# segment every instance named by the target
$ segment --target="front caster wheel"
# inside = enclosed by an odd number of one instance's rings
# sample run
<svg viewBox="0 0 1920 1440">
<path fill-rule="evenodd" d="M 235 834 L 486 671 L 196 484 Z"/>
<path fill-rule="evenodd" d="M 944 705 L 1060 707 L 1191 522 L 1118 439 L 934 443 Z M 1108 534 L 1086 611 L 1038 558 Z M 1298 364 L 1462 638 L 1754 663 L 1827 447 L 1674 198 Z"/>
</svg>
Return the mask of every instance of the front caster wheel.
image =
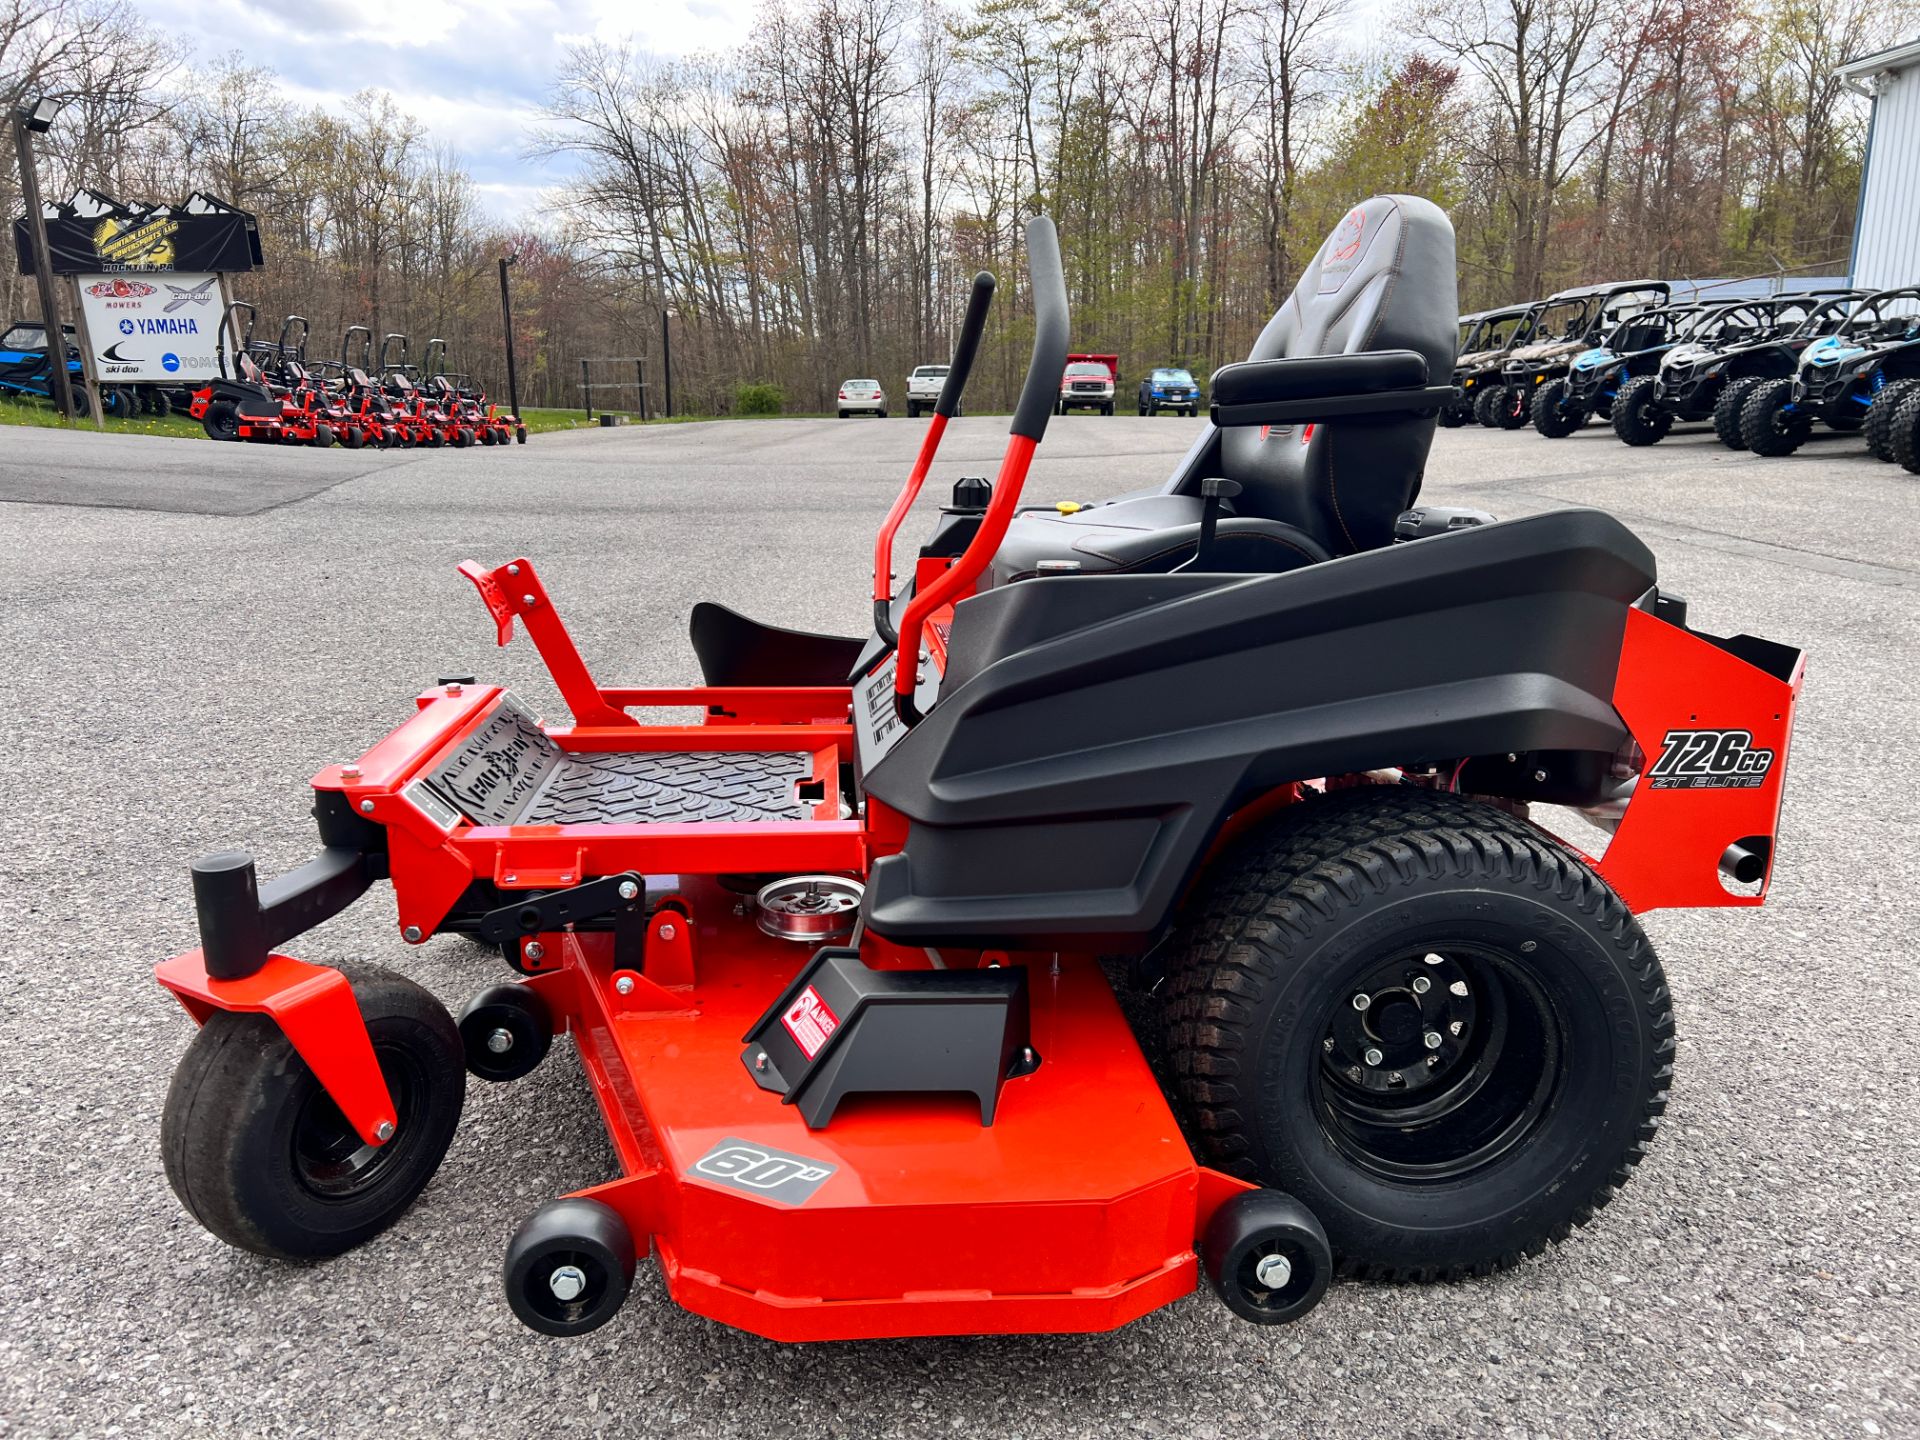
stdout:
<svg viewBox="0 0 1920 1440">
<path fill-rule="evenodd" d="M 200 1030 L 175 1071 L 162 1116 L 162 1155 L 169 1182 L 186 1209 L 213 1234 L 237 1247 L 275 1258 L 309 1260 L 341 1254 L 391 1226 L 426 1186 L 445 1156 L 463 1107 L 465 1078 L 459 1034 L 446 1010 L 424 988 L 396 976 L 367 971 L 349 978 L 398 1117 L 393 1137 L 380 1146 L 364 1144 L 275 1023 L 264 1015 L 216 1011 Z"/>
<path fill-rule="evenodd" d="M 557 1336 L 579 1335 L 598 1328 L 613 1317 L 627 1298 L 637 1257 L 631 1233 L 617 1212 L 600 1202 L 575 1196 L 549 1202 L 530 1217 L 514 1235 L 507 1249 L 503 1275 L 508 1302 L 516 1316 L 537 1332 Z"/>
<path fill-rule="evenodd" d="M 1259 1324 L 1280 1324 L 1299 1318 L 1320 1302 L 1332 1278 L 1334 1261 L 1326 1233 L 1310 1211 L 1291 1196 L 1275 1190 L 1256 1190 L 1241 1193 L 1222 1205 L 1208 1224 L 1200 1249 L 1205 1272 L 1224 1302 L 1240 1317 Z"/>
<path fill-rule="evenodd" d="M 548 1053 L 553 1031 L 550 1012 L 543 998 L 526 984 L 504 984 L 479 992 L 463 1009 L 458 1024 L 468 1070 L 477 1077 L 494 1083 L 518 1079 L 534 1070 Z"/>
</svg>

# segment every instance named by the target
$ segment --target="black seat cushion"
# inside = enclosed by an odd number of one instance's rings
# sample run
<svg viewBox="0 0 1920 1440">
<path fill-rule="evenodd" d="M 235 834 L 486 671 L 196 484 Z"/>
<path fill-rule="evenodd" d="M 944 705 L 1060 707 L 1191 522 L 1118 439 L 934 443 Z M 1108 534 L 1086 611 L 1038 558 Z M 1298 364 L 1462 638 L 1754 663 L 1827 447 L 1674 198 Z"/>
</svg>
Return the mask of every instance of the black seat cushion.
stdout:
<svg viewBox="0 0 1920 1440">
<path fill-rule="evenodd" d="M 1000 580 L 1025 579 L 1035 574 L 1040 561 L 1072 561 L 1084 572 L 1166 573 L 1193 558 L 1197 547 L 1203 503 L 1198 496 L 1152 494 L 1128 498 L 1068 514 L 1040 511 L 1024 513 L 1009 531 L 996 558 L 995 573 Z M 1226 573 L 1276 573 L 1329 558 L 1325 549 L 1309 535 L 1286 523 L 1238 515 L 1227 509 L 1219 524 L 1208 570 Z"/>
<path fill-rule="evenodd" d="M 1265 555 L 1272 569 L 1293 569 L 1301 552 L 1317 559 L 1390 545 L 1395 519 L 1417 499 L 1436 423 L 1436 411 L 1351 416 L 1308 424 L 1208 427 L 1162 491 L 1066 516 L 1031 511 L 1016 517 L 992 569 L 995 584 L 1031 574 L 1042 559 L 1079 560 L 1083 569 L 1145 568 L 1178 556 L 1182 536 L 1150 537 L 1105 533 L 1198 526 L 1200 482 L 1210 477 L 1227 477 L 1243 487 L 1223 528 L 1243 537 L 1219 553 L 1239 566 Z M 1384 194 L 1352 208 L 1308 264 L 1294 290 L 1251 348 L 1250 362 L 1341 357 L 1338 364 L 1302 364 L 1295 379 L 1301 398 L 1374 393 L 1426 384 L 1426 375 L 1447 376 L 1454 365 L 1458 313 L 1453 229 L 1443 211 L 1416 196 Z M 1229 403 L 1242 379 L 1230 365 L 1214 376 L 1215 402 Z M 1274 371 L 1248 369 L 1245 383 L 1271 385 Z"/>
<path fill-rule="evenodd" d="M 690 639 L 707 686 L 790 687 L 845 685 L 865 642 L 859 639 L 796 631 L 767 625 L 712 601 L 695 604 L 690 617 Z"/>
</svg>

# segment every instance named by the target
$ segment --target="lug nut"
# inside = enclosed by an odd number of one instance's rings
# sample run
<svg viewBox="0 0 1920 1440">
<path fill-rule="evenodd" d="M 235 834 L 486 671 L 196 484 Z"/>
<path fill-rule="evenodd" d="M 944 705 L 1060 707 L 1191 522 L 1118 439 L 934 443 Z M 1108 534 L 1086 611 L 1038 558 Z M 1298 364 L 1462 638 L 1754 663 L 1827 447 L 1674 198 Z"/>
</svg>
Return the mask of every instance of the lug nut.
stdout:
<svg viewBox="0 0 1920 1440">
<path fill-rule="evenodd" d="M 1355 1011 L 1366 1011 L 1371 1004 L 1371 996 L 1364 992 L 1354 994 L 1351 1003 Z"/>
<path fill-rule="evenodd" d="M 1443 963 L 1443 957 L 1436 953 L 1429 953 L 1424 956 L 1424 963 L 1431 966 L 1439 965 Z"/>
<path fill-rule="evenodd" d="M 621 899 L 630 901 L 637 898 L 640 889 L 634 881 L 622 881 L 618 888 L 617 892 Z"/>
<path fill-rule="evenodd" d="M 1369 1048 L 1364 1053 L 1364 1059 L 1368 1066 L 1379 1066 L 1383 1060 L 1383 1052 L 1377 1048 Z"/>
<path fill-rule="evenodd" d="M 623 996 L 630 995 L 636 986 L 632 976 L 624 975 L 616 979 L 615 986 L 616 992 Z"/>
<path fill-rule="evenodd" d="M 1431 988 L 1431 980 L 1427 977 L 1423 975 L 1414 977 L 1411 983 L 1411 988 L 1415 994 L 1426 994 Z"/>
<path fill-rule="evenodd" d="M 1452 1021 L 1449 1026 L 1449 1033 L 1456 1037 L 1460 1036 L 1464 1030 L 1464 1024 L 1460 1021 Z"/>
<path fill-rule="evenodd" d="M 487 1038 L 486 1045 L 489 1052 L 498 1055 L 506 1054 L 513 1046 L 513 1037 L 510 1031 L 503 1027 L 494 1029 Z"/>
<path fill-rule="evenodd" d="M 530 940 L 525 943 L 523 951 L 525 958 L 531 961 L 537 961 L 543 958 L 545 954 L 544 946 L 541 942 Z"/>
<path fill-rule="evenodd" d="M 1424 1036 L 1424 1043 L 1429 1050 L 1436 1050 L 1442 1045 L 1442 1036 L 1436 1031 L 1427 1031 Z"/>
<path fill-rule="evenodd" d="M 1286 1256 L 1276 1254 L 1262 1257 L 1256 1264 L 1255 1277 L 1258 1284 L 1267 1290 L 1277 1290 L 1286 1286 L 1291 1279 L 1292 1267 Z"/>
<path fill-rule="evenodd" d="M 1449 987 L 1450 993 L 1457 997 L 1466 998 L 1469 994 L 1469 989 L 1465 981 L 1455 981 Z"/>
<path fill-rule="evenodd" d="M 569 1264 L 557 1267 L 550 1276 L 548 1283 L 551 1294 L 564 1303 L 577 1299 L 586 1289 L 587 1281 L 584 1272 L 577 1266 Z"/>
</svg>

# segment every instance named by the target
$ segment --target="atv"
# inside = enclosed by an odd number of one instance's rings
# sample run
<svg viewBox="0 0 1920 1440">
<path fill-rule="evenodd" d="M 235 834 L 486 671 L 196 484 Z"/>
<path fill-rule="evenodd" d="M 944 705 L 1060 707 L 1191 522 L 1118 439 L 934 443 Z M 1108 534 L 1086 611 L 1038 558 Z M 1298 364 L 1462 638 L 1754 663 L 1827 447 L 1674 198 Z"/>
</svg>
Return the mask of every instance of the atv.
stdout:
<svg viewBox="0 0 1920 1440">
<path fill-rule="evenodd" d="M 1528 342 L 1511 350 L 1502 367 L 1503 393 L 1492 416 L 1500 428 L 1519 429 L 1532 419 L 1535 391 L 1567 376 L 1576 357 L 1600 344 L 1601 339 L 1622 321 L 1664 305 L 1671 290 L 1665 282 L 1647 280 L 1583 287 L 1557 293 L 1541 305 Z"/>
<path fill-rule="evenodd" d="M 1540 306 L 1537 302 L 1479 313 L 1458 343 L 1460 349 L 1451 374 L 1454 386 L 1462 392 L 1459 399 L 1443 409 L 1438 423 L 1450 427 L 1476 421 L 1487 428 L 1496 428 L 1507 411 L 1502 370 L 1508 355 L 1517 346 L 1528 344 Z"/>
<path fill-rule="evenodd" d="M 294 1261 L 340 1254 L 385 1230 L 419 1197 L 449 1149 L 470 1077 L 510 1084 L 571 1036 L 619 1173 L 535 1210 L 508 1243 L 501 1277 L 511 1311 L 540 1333 L 577 1336 L 612 1320 L 653 1255 L 668 1299 L 719 1322 L 783 1341 L 1111 1330 L 1209 1283 L 1238 1316 L 1272 1324 L 1307 1314 L 1336 1275 L 1426 1283 L 1515 1266 L 1594 1218 L 1645 1152 L 1665 1112 L 1675 1050 L 1666 978 L 1637 916 L 1667 906 L 1758 906 L 1768 888 L 1802 656 L 1784 644 L 1696 631 L 1644 545 L 1612 517 L 1578 508 L 1508 520 L 1416 502 L 1455 350 L 1453 228 L 1427 200 L 1381 195 L 1349 211 L 1244 361 L 1212 377 L 1211 422 L 1164 486 L 1095 505 L 1022 509 L 1022 489 L 1049 424 L 1069 344 L 1067 289 L 1052 221 L 1026 227 L 1034 350 L 995 480 L 959 477 L 927 540 L 896 566 L 894 539 L 925 483 L 976 356 L 995 281 L 979 274 L 919 455 L 874 540 L 869 634 L 797 633 L 703 602 L 689 628 L 705 684 L 687 689 L 608 687 L 594 678 L 531 560 L 461 565 L 503 646 L 523 625 L 571 715 L 556 722 L 472 675 L 441 675 L 388 737 L 312 781 L 319 856 L 265 884 L 244 852 L 205 856 L 191 870 L 201 940 L 156 973 L 199 1027 L 175 1074 L 160 1126 L 166 1174 L 189 1213 L 235 1247 Z M 511 978 L 478 991 L 456 1018 L 411 980 L 300 961 L 287 944 L 390 881 L 399 945 L 458 935 L 494 948 Z M 1113 987 L 1163 1020 L 1170 1094 L 1161 1089 Z M 1540 805 L 1576 807 L 1596 824 L 1586 853 L 1530 818 Z M 634 710 L 684 709 L 690 724 L 643 723 Z"/>
<path fill-rule="evenodd" d="M 1614 420 L 1615 398 L 1634 377 L 1652 374 L 1662 356 L 1690 332 L 1711 308 L 1697 304 L 1665 305 L 1618 323 L 1596 346 L 1573 357 L 1565 378 L 1548 382 L 1535 390 L 1530 409 L 1535 430 L 1546 438 L 1563 438 L 1583 427 L 1592 416 Z"/>
<path fill-rule="evenodd" d="M 53 382 L 45 324 L 38 321 L 15 321 L 0 337 L 0 395 L 23 396 L 38 399 L 53 399 Z M 98 397 L 84 381 L 84 363 L 77 347 L 70 338 L 66 347 L 68 382 L 76 414 L 82 418 L 95 419 L 97 409 L 108 418 L 128 418 L 136 411 L 134 402 L 121 386 L 101 386 Z M 73 326 L 62 326 L 63 336 L 74 337 Z"/>
<path fill-rule="evenodd" d="M 1811 342 L 1801 353 L 1793 378 L 1769 380 L 1754 388 L 1743 404 L 1740 429 L 1747 448 L 1762 456 L 1783 456 L 1797 450 L 1810 435 L 1816 417 L 1838 432 L 1860 431 L 1876 408 L 1882 414 L 1869 443 L 1875 454 L 1890 455 L 1891 420 L 1913 381 L 1920 378 L 1920 286 L 1883 290 L 1860 301 L 1831 333 Z"/>
<path fill-rule="evenodd" d="M 1615 429 L 1628 444 L 1647 445 L 1663 439 L 1674 423 L 1711 419 L 1716 438 L 1733 450 L 1746 448 L 1740 433 L 1740 409 L 1753 388 L 1765 379 L 1791 376 L 1800 352 L 1815 338 L 1826 333 L 1842 319 L 1862 293 L 1851 291 L 1813 291 L 1729 305 L 1721 322 L 1688 338 L 1662 356 L 1653 387 L 1636 387 L 1623 408 L 1616 404 Z M 1744 316 L 1749 309 L 1754 319 L 1750 330 Z"/>
</svg>

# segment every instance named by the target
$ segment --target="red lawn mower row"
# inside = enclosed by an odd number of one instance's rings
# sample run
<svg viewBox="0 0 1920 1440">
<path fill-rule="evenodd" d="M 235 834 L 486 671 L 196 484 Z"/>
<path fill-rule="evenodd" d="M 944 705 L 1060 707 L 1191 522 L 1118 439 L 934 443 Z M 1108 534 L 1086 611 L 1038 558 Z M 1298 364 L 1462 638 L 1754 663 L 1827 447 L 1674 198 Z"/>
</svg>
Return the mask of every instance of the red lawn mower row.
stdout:
<svg viewBox="0 0 1920 1440">
<path fill-rule="evenodd" d="M 344 333 L 339 361 L 306 362 L 308 321 L 300 315 L 287 316 L 276 344 L 254 341 L 254 307 L 235 301 L 220 328 L 221 377 L 193 392 L 190 413 L 213 439 L 316 445 L 456 447 L 526 443 L 526 429 L 517 417 L 492 404 L 468 376 L 445 373 L 445 341 L 430 339 L 422 367 L 409 363 L 407 337 L 395 333 L 385 336 L 373 375 L 365 367 L 372 355 L 372 334 L 366 327 L 352 326 Z M 228 334 L 235 338 L 234 371 L 227 374 L 226 342 Z"/>
<path fill-rule="evenodd" d="M 1608 515 L 1579 509 L 1509 520 L 1415 502 L 1454 352 L 1453 228 L 1427 200 L 1380 195 L 1352 210 L 1243 362 L 1213 377 L 1211 425 L 1163 487 L 1087 506 L 1022 506 L 1068 348 L 1067 292 L 1052 222 L 1028 226 L 1034 355 L 996 478 L 961 478 L 907 564 L 893 554 L 973 364 L 995 281 L 981 274 L 919 455 L 874 544 L 869 635 L 799 634 L 701 603 L 689 625 L 705 684 L 684 690 L 602 685 L 529 559 L 461 566 L 504 645 L 523 624 L 571 717 L 549 722 L 500 687 L 443 675 L 388 737 L 312 780 L 319 856 L 267 883 L 241 851 L 192 866 L 201 942 L 156 972 L 200 1028 L 176 1071 L 162 1122 L 166 1173 L 188 1212 L 233 1246 L 298 1261 L 336 1255 L 381 1233 L 428 1187 L 459 1122 L 468 1076 L 508 1084 L 570 1036 L 605 1124 L 619 1173 L 534 1210 L 506 1248 L 505 1300 L 536 1331 L 573 1336 L 610 1322 L 650 1255 L 672 1300 L 698 1314 L 778 1340 L 1113 1329 L 1210 1283 L 1238 1316 L 1271 1324 L 1309 1312 L 1337 1275 L 1420 1283 L 1515 1265 L 1594 1218 L 1646 1150 L 1668 1101 L 1675 1033 L 1663 970 L 1636 916 L 1666 906 L 1758 906 L 1766 892 L 1803 656 L 1786 645 L 1695 630 L 1643 544 Z M 383 881 L 392 883 L 399 946 L 459 935 L 496 949 L 508 974 L 453 1015 L 405 978 L 304 963 L 284 947 Z M 1596 858 L 1533 821 L 1535 805 L 1573 806 L 1592 820 Z M 1166 1090 L 1115 995 L 1158 1017 Z M 683 709 L 687 723 L 642 724 L 634 710 Z"/>
</svg>

